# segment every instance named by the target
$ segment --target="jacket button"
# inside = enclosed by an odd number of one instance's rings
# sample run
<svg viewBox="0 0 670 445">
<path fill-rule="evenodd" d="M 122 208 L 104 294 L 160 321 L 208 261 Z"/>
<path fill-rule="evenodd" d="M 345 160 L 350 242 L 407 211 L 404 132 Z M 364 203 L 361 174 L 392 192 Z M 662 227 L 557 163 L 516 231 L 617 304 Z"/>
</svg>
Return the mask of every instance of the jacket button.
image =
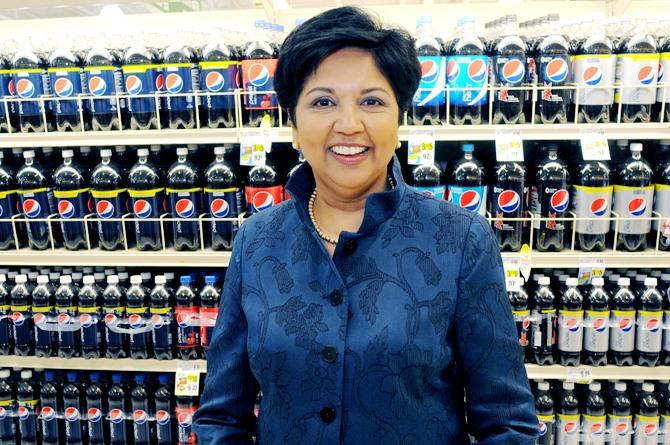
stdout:
<svg viewBox="0 0 670 445">
<path fill-rule="evenodd" d="M 330 304 L 333 306 L 337 306 L 341 304 L 343 300 L 343 296 L 341 291 L 337 290 L 336 290 L 331 293 L 329 298 L 330 300 Z"/>
<path fill-rule="evenodd" d="M 351 255 L 356 251 L 357 247 L 357 242 L 354 240 L 348 240 L 344 245 L 343 251 L 345 255 Z"/>
<path fill-rule="evenodd" d="M 337 357 L 337 352 L 334 347 L 327 346 L 329 347 L 326 347 L 322 350 L 321 355 L 324 361 L 328 363 L 332 363 L 336 361 Z"/>
<path fill-rule="evenodd" d="M 324 422 L 329 423 L 333 422 L 335 420 L 336 414 L 335 410 L 329 407 L 327 407 L 320 410 L 320 416 Z"/>
</svg>

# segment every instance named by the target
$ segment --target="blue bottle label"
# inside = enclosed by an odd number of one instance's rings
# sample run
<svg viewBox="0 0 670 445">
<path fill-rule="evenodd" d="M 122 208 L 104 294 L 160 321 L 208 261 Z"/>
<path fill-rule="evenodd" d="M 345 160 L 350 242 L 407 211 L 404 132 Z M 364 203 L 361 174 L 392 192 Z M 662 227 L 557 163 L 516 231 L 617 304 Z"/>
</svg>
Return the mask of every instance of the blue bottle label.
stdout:
<svg viewBox="0 0 670 445">
<path fill-rule="evenodd" d="M 78 114 L 81 109 L 80 101 L 76 99 L 82 92 L 81 68 L 50 68 L 48 71 L 52 91 L 56 99 L 52 102 L 54 111 L 58 115 L 65 115 Z"/>
<path fill-rule="evenodd" d="M 166 95 L 166 109 L 179 112 L 179 111 L 192 110 L 194 106 L 194 96 L 171 96 L 174 94 L 186 94 L 193 93 L 194 87 L 194 82 L 192 68 L 191 64 L 183 63 L 184 64 L 165 65 L 163 69 L 164 84 Z"/>
<path fill-rule="evenodd" d="M 98 191 L 94 190 L 91 192 L 94 202 L 94 210 L 98 217 L 102 219 L 121 218 L 127 211 L 127 202 L 126 189 L 116 189 L 118 190 L 104 191 Z"/>
<path fill-rule="evenodd" d="M 419 87 L 413 99 L 413 106 L 426 106 L 445 105 L 446 69 L 446 58 L 442 56 L 419 56 L 419 60 L 421 67 L 421 78 Z"/>
<path fill-rule="evenodd" d="M 57 207 L 60 219 L 82 218 L 88 214 L 93 210 L 93 201 L 90 194 L 90 189 L 83 189 L 68 191 L 54 191 L 54 196 L 57 200 Z"/>
<path fill-rule="evenodd" d="M 118 92 L 123 92 L 123 76 L 119 67 L 105 66 L 103 67 L 87 67 L 84 69 L 85 87 L 87 93 L 94 97 L 114 96 Z M 91 113 L 96 114 L 117 113 L 117 101 L 115 97 L 107 97 L 98 99 L 89 99 L 88 104 Z M 124 99 L 119 99 L 119 103 L 122 109 L 124 108 Z"/>
<path fill-rule="evenodd" d="M 39 218 L 47 218 L 51 212 L 51 204 L 49 195 L 51 191 L 47 189 L 37 189 L 39 190 L 27 191 L 23 191 L 19 192 L 21 208 L 25 216 L 30 219 Z"/>
<path fill-rule="evenodd" d="M 211 93 L 220 93 L 233 92 L 239 85 L 239 62 L 230 61 L 226 62 L 200 62 L 201 76 L 201 88 L 204 92 Z M 233 109 L 235 104 L 234 95 L 219 95 L 215 96 L 207 94 L 204 99 L 207 109 Z"/>
<path fill-rule="evenodd" d="M 503 57 L 499 56 L 493 56 L 493 70 L 495 83 L 500 85 L 515 86 L 520 86 L 526 78 L 526 69 L 525 58 L 518 56 Z"/>
<path fill-rule="evenodd" d="M 15 215 L 16 208 L 16 204 L 17 194 L 15 190 L 6 191 L 0 192 L 0 218 L 4 219 L 8 219 Z M 12 224 L 10 223 L 2 223 L 5 224 Z"/>
<path fill-rule="evenodd" d="M 246 110 L 266 110 L 275 109 L 279 106 L 276 94 L 271 93 L 274 89 L 274 76 L 277 64 L 277 59 L 259 59 L 257 60 L 246 60 L 241 63 L 241 67 L 243 75 L 243 88 L 248 93 L 261 92 L 256 94 L 247 94 L 243 97 Z"/>
<path fill-rule="evenodd" d="M 29 70 L 13 70 L 13 84 L 16 92 L 16 96 L 20 99 L 33 99 L 41 97 L 49 89 L 44 86 L 45 75 L 43 77 L 43 70 L 39 69 L 33 69 Z M 37 101 L 19 101 L 18 106 L 19 114 L 23 116 L 37 116 L 41 115 L 41 103 Z"/>
<path fill-rule="evenodd" d="M 413 187 L 418 191 L 422 193 L 427 196 L 434 197 L 438 199 L 445 199 L 446 186 L 440 185 L 441 186 L 423 187 Z"/>
<path fill-rule="evenodd" d="M 459 186 L 449 186 L 449 201 L 466 209 L 481 214 L 479 215 L 486 216 L 486 187 L 484 186 L 467 187 Z"/>
<path fill-rule="evenodd" d="M 125 79 L 125 89 L 130 97 L 128 101 L 128 108 L 131 113 L 147 113 L 156 112 L 156 102 L 154 97 L 133 98 L 133 96 L 144 95 L 152 95 L 156 92 L 161 92 L 164 87 L 164 78 L 160 66 L 156 64 L 150 65 L 131 65 L 123 66 L 122 68 Z M 160 101 L 158 101 L 158 106 L 160 109 Z"/>
<path fill-rule="evenodd" d="M 467 88 L 467 90 L 460 90 L 450 91 L 450 103 L 455 105 L 468 106 L 483 105 L 487 103 L 487 92 L 486 87 L 488 83 L 488 56 L 452 56 L 447 58 L 447 66 L 448 84 L 450 88 Z"/>
<path fill-rule="evenodd" d="M 13 98 L 16 94 L 16 89 L 15 89 L 13 76 L 10 70 L 0 70 L 0 112 L 0 116 L 6 116 L 6 111 L 4 106 L 4 102 L 1 98 L 8 97 Z M 7 104 L 10 115 L 15 112 L 15 102 L 11 102 Z"/>
<path fill-rule="evenodd" d="M 207 207 L 208 205 L 208 211 L 214 218 L 237 218 L 242 210 L 242 197 L 240 188 L 218 189 L 213 189 L 205 188 Z"/>
<path fill-rule="evenodd" d="M 569 82 L 570 66 L 570 62 L 567 56 L 553 55 L 555 56 L 541 56 L 537 74 L 539 85 L 545 85 L 562 86 Z"/>
<path fill-rule="evenodd" d="M 192 189 L 184 190 L 166 189 L 169 197 L 169 211 L 174 218 L 193 218 L 197 219 L 200 214 L 200 206 L 201 198 L 200 194 L 201 188 L 196 188 Z"/>
<path fill-rule="evenodd" d="M 159 218 L 164 209 L 164 189 L 145 190 L 131 190 L 129 191 L 131 199 L 132 211 L 135 217 L 139 219 L 154 218 Z"/>
</svg>

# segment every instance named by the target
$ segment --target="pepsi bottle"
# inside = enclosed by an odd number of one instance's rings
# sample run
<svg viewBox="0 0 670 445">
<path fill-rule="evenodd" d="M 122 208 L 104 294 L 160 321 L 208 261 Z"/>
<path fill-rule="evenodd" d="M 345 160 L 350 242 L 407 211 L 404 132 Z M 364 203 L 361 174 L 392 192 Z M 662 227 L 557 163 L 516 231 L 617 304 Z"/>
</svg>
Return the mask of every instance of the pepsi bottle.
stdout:
<svg viewBox="0 0 670 445">
<path fill-rule="evenodd" d="M 47 217 L 56 212 L 50 178 L 46 176 L 40 165 L 34 161 L 35 153 L 31 149 L 23 152 L 25 163 L 21 169 L 17 172 L 16 179 L 21 208 L 24 215 L 27 219 L 26 224 L 29 245 L 32 249 L 43 250 L 49 247 L 51 238 L 50 223 L 46 221 Z M 40 219 L 43 221 L 28 222 L 32 219 Z"/>
<path fill-rule="evenodd" d="M 164 178 L 163 172 L 148 159 L 149 149 L 138 149 L 139 160 L 131 169 L 129 175 L 129 193 L 135 219 L 135 234 L 138 250 L 158 250 L 162 248 L 161 225 L 159 218 L 163 212 Z M 153 220 L 143 221 L 148 218 Z"/>
<path fill-rule="evenodd" d="M 59 48 L 52 53 L 49 59 L 48 73 L 52 92 L 55 97 L 52 104 L 56 127 L 57 131 L 82 131 L 83 127 L 88 127 L 87 120 L 84 114 L 86 113 L 83 101 L 78 97 L 83 93 L 82 82 L 83 71 L 82 67 L 83 61 L 79 60 L 69 49 Z"/>
<path fill-rule="evenodd" d="M 634 406 L 634 418 L 635 432 L 633 438 L 634 445 L 639 445 L 654 444 L 658 443 L 659 411 L 659 404 L 654 392 L 654 383 L 643 383 L 641 392 L 637 396 Z"/>
<path fill-rule="evenodd" d="M 78 296 L 78 303 L 79 321 L 81 325 L 80 337 L 81 347 L 81 353 L 84 358 L 100 358 L 103 350 L 102 337 L 102 333 L 101 290 L 95 282 L 95 278 L 91 274 L 83 277 L 83 286 L 80 290 Z"/>
<path fill-rule="evenodd" d="M 506 278 L 506 282 L 507 291 L 515 322 L 520 345 L 522 349 L 524 357 L 528 356 L 529 336 L 529 331 L 531 322 L 529 300 L 528 294 L 523 287 L 523 279 L 519 277 Z"/>
<path fill-rule="evenodd" d="M 101 149 L 101 162 L 93 170 L 91 174 L 91 194 L 94 201 L 95 211 L 98 218 L 97 222 L 98 236 L 101 248 L 105 250 L 115 250 L 124 247 L 123 228 L 123 223 L 120 219 L 126 213 L 128 201 L 125 178 L 120 169 L 111 159 L 112 153 L 110 149 Z M 105 221 L 109 219 L 118 219 L 118 221 Z"/>
<path fill-rule="evenodd" d="M 11 170 L 3 161 L 4 153 L 0 151 L 0 218 L 7 220 L 11 219 L 17 212 L 17 197 L 15 181 Z M 0 250 L 7 250 L 16 247 L 13 226 L 11 222 L 0 222 Z"/>
<path fill-rule="evenodd" d="M 412 171 L 411 183 L 414 188 L 425 195 L 439 199 L 445 199 L 446 187 L 442 182 L 443 172 L 437 164 L 432 163 L 430 164 L 424 164 L 416 166 Z"/>
<path fill-rule="evenodd" d="M 661 154 L 663 160 L 656 166 L 654 178 L 655 185 L 654 202 L 654 212 L 660 214 L 661 218 L 661 223 L 657 220 L 653 221 L 653 230 L 652 234 L 659 235 L 658 249 L 664 251 L 670 251 L 670 140 L 662 140 L 660 143 L 662 149 Z M 656 241 L 654 237 L 654 246 Z"/>
<path fill-rule="evenodd" d="M 119 372 L 112 374 L 112 384 L 107 393 L 109 407 L 108 424 L 109 429 L 110 445 L 125 445 L 129 443 L 128 427 L 127 414 L 130 408 L 126 394 L 126 390 L 122 382 L 123 376 Z"/>
<path fill-rule="evenodd" d="M 176 397 L 177 436 L 177 445 L 187 445 L 197 443 L 197 437 L 192 425 L 194 415 L 197 410 L 197 405 L 194 397 L 187 396 Z"/>
<path fill-rule="evenodd" d="M 581 417 L 579 409 L 579 402 L 574 390 L 574 383 L 570 382 L 563 382 L 558 404 L 558 408 L 556 430 L 556 444 L 567 445 L 579 445 L 580 441 L 579 433 L 580 429 Z"/>
<path fill-rule="evenodd" d="M 90 49 L 85 57 L 84 78 L 84 84 L 86 91 L 92 98 L 87 101 L 87 105 L 90 116 L 92 130 L 106 131 L 115 130 L 120 130 L 126 118 L 126 99 L 118 96 L 124 92 L 124 85 L 123 74 L 121 70 L 121 61 L 117 54 L 103 47 L 96 46 Z"/>
<path fill-rule="evenodd" d="M 551 278 L 543 276 L 538 279 L 537 288 L 534 292 L 531 302 L 531 317 L 532 321 L 531 326 L 531 358 L 534 363 L 541 365 L 551 365 L 554 361 L 554 352 L 557 340 L 556 327 L 557 322 L 555 306 L 555 297 L 549 286 Z"/>
<path fill-rule="evenodd" d="M 194 128 L 196 124 L 195 117 L 195 109 L 197 104 L 193 95 L 194 90 L 197 90 L 200 83 L 199 73 L 196 56 L 186 46 L 170 45 L 163 52 L 163 74 L 165 85 L 165 105 L 169 129 Z"/>
<path fill-rule="evenodd" d="M 13 332 L 10 320 L 11 320 L 11 302 L 10 289 L 6 282 L 7 278 L 5 274 L 0 274 L 0 356 L 10 355 L 13 348 Z"/>
<path fill-rule="evenodd" d="M 57 333 L 47 329 L 52 323 L 55 316 L 55 312 L 54 307 L 55 303 L 54 294 L 54 288 L 49 280 L 49 276 L 45 275 L 40 275 L 37 279 L 37 285 L 32 292 L 32 310 L 34 325 L 35 355 L 38 357 L 49 357 L 55 354 L 55 347 L 57 343 Z"/>
<path fill-rule="evenodd" d="M 129 123 L 130 129 L 143 130 L 158 128 L 159 124 L 158 118 L 161 107 L 159 98 L 154 93 L 161 93 L 164 88 L 164 79 L 160 64 L 160 59 L 156 53 L 143 46 L 139 45 L 130 47 L 125 54 L 122 67 L 126 92 L 129 97 L 128 102 Z"/>
<path fill-rule="evenodd" d="M 17 410 L 19 429 L 22 445 L 36 445 L 38 435 L 36 410 L 37 398 L 37 391 L 32 380 L 33 375 L 31 370 L 23 370 L 20 375 L 21 379 L 18 383 L 17 390 Z"/>
<path fill-rule="evenodd" d="M 213 250 L 221 250 L 230 251 L 235 237 L 239 229 L 239 223 L 237 219 L 242 210 L 242 194 L 239 181 L 233 169 L 225 160 L 226 147 L 214 147 L 215 159 L 207 168 L 204 175 L 205 189 L 204 188 L 205 198 L 212 219 L 210 228 L 211 232 L 211 246 Z M 219 221 L 218 218 L 229 218 L 225 221 Z"/>
<path fill-rule="evenodd" d="M 670 436 L 670 384 L 666 381 L 658 382 L 657 390 L 660 414 L 659 437 L 663 437 L 667 441 Z"/>
<path fill-rule="evenodd" d="M 583 297 L 577 287 L 578 281 L 576 278 L 568 278 L 566 281 L 567 288 L 563 293 L 559 301 L 558 320 L 558 348 L 560 359 L 560 364 L 564 366 L 577 366 L 580 362 L 580 355 L 582 350 L 584 317 L 583 306 Z"/>
<path fill-rule="evenodd" d="M 82 419 L 82 411 L 84 404 L 84 398 L 78 382 L 78 375 L 76 371 L 71 371 L 67 373 L 67 382 L 64 386 L 62 391 L 63 395 L 65 424 L 65 443 L 75 445 L 83 444 L 85 425 Z"/>
<path fill-rule="evenodd" d="M 134 379 L 135 385 L 130 394 L 131 400 L 131 404 L 133 415 L 133 431 L 134 445 L 150 445 L 151 437 L 150 427 L 148 418 L 150 410 L 148 393 L 144 383 L 146 377 L 142 374 L 137 374 Z"/>
<path fill-rule="evenodd" d="M 13 395 L 13 389 L 10 383 L 10 371 L 3 368 L 0 372 L 0 443 L 11 445 L 15 444 L 17 440 L 17 431 L 15 423 L 15 417 L 11 414 L 15 410 L 16 404 Z"/>
<path fill-rule="evenodd" d="M 154 391 L 156 427 L 156 445 L 172 445 L 175 436 L 174 427 L 174 421 L 172 415 L 174 411 L 174 405 L 172 395 L 172 391 L 169 385 L 169 376 L 166 374 L 158 374 L 159 387 Z"/>
<path fill-rule="evenodd" d="M 63 236 L 63 245 L 70 250 L 77 250 L 86 248 L 89 242 L 89 238 L 86 223 L 83 219 L 92 209 L 93 203 L 87 178 L 84 174 L 82 169 L 77 163 L 73 162 L 73 150 L 62 150 L 63 164 L 56 169 L 53 176 L 54 186 L 54 196 L 57 201 L 57 207 L 60 218 L 60 223 Z M 70 219 L 80 219 L 82 221 L 66 222 Z"/>
<path fill-rule="evenodd" d="M 31 51 L 20 51 L 15 54 L 12 62 L 13 70 L 13 83 L 18 101 L 17 105 L 18 111 L 18 124 L 21 132 L 41 132 L 53 130 L 52 117 L 52 104 L 41 100 L 35 100 L 51 94 L 49 76 L 47 72 L 47 61 Z"/>
<path fill-rule="evenodd" d="M 216 277 L 212 275 L 205 276 L 205 285 L 200 292 L 200 307 L 199 311 L 201 324 L 200 333 L 201 344 L 203 352 L 206 358 L 207 350 L 210 345 L 212 334 L 219 310 L 219 301 L 221 293 L 220 289 L 216 287 Z"/>
<path fill-rule="evenodd" d="M 192 360 L 200 358 L 200 347 L 201 343 L 200 334 L 200 328 L 192 323 L 199 317 L 199 299 L 194 287 L 191 286 L 192 279 L 190 275 L 180 276 L 180 287 L 176 290 L 175 297 L 175 313 L 177 325 L 177 352 L 180 360 Z"/>
<path fill-rule="evenodd" d="M 103 290 L 102 295 L 103 306 L 102 310 L 105 326 L 104 325 L 106 350 L 105 354 L 107 358 L 124 358 L 128 356 L 129 344 L 129 338 L 127 334 L 115 332 L 114 328 L 125 318 L 126 301 L 125 296 L 126 290 L 123 286 L 119 284 L 119 277 L 115 275 L 111 275 L 107 277 L 107 287 Z"/>
<path fill-rule="evenodd" d="M 7 101 L 3 98 L 15 98 L 16 92 L 11 67 L 11 62 L 6 56 L 0 56 L 0 131 L 7 132 L 17 132 L 17 120 L 16 103 Z"/>
<path fill-rule="evenodd" d="M 256 35 L 254 39 L 246 44 L 243 50 L 243 57 L 240 67 L 242 75 L 242 87 L 244 91 L 243 103 L 246 125 L 253 127 L 259 127 L 263 121 L 269 120 L 270 125 L 275 125 L 277 118 L 278 101 L 274 89 L 274 75 L 277 64 L 277 55 L 270 42 L 260 35 Z"/>
<path fill-rule="evenodd" d="M 148 289 L 143 285 L 141 276 L 137 275 L 133 275 L 130 280 L 131 284 L 126 293 L 126 312 L 128 315 L 128 323 L 131 329 L 139 331 L 130 335 L 130 357 L 136 359 L 148 359 L 150 354 L 151 333 L 145 329 L 150 319 L 148 303 Z"/>
<path fill-rule="evenodd" d="M 249 171 L 247 184 L 245 188 L 245 193 L 247 205 L 247 213 L 251 215 L 267 209 L 282 202 L 284 195 L 284 186 L 280 183 L 280 178 L 275 168 L 267 164 L 262 164 L 254 167 Z"/>
<path fill-rule="evenodd" d="M 41 384 L 39 393 L 40 407 L 41 430 L 42 442 L 43 445 L 59 445 L 59 438 L 62 436 L 64 428 L 61 420 L 57 417 L 61 407 L 59 403 L 59 390 L 54 371 L 45 371 L 44 376 L 44 380 Z"/>
<path fill-rule="evenodd" d="M 662 347 L 663 301 L 663 297 L 656 287 L 658 279 L 650 277 L 644 280 L 644 285 L 646 288 L 639 296 L 637 304 L 637 325 L 636 348 L 638 360 L 638 365 L 645 366 L 656 366 L 659 361 L 660 354 Z"/>
<path fill-rule="evenodd" d="M 645 250 L 647 246 L 646 238 L 651 228 L 651 222 L 648 218 L 652 216 L 653 185 L 652 183 L 653 171 L 645 159 L 641 157 L 642 144 L 634 143 L 630 145 L 631 155 L 622 166 L 618 173 L 616 183 L 614 187 L 614 201 L 613 210 L 620 218 L 618 225 L 618 237 L 616 241 L 616 248 L 631 251 Z"/>
<path fill-rule="evenodd" d="M 603 251 L 606 246 L 606 236 L 609 231 L 613 187 L 610 184 L 610 169 L 606 162 L 600 161 L 585 161 L 579 168 L 577 183 L 574 187 L 574 207 L 577 218 L 589 218 L 576 221 L 577 243 L 579 249 L 583 251 Z"/>
<path fill-rule="evenodd" d="M 658 78 L 658 88 L 656 98 L 656 119 L 660 122 L 670 122 L 670 38 L 666 37 L 664 41 L 659 43 L 660 60 Z M 664 115 L 662 114 L 664 109 Z"/>
<path fill-rule="evenodd" d="M 103 412 L 107 413 L 104 400 L 107 395 L 103 390 L 99 372 L 91 372 L 89 376 L 90 382 L 85 390 L 85 394 L 87 418 L 87 437 L 89 445 L 103 445 L 106 439 L 103 418 Z"/>
<path fill-rule="evenodd" d="M 421 68 L 421 80 L 412 101 L 412 106 L 407 121 L 412 125 L 438 125 L 444 121 L 445 113 L 443 109 L 445 105 L 446 65 L 446 61 L 440 44 L 437 39 L 433 36 L 430 28 L 432 20 L 428 15 L 418 20 L 419 35 L 415 43 L 415 47 Z"/>
<path fill-rule="evenodd" d="M 171 360 L 173 357 L 172 349 L 173 343 L 173 322 L 174 318 L 173 307 L 173 297 L 172 292 L 166 285 L 166 277 L 162 275 L 155 276 L 155 286 L 149 295 L 151 320 L 153 326 L 152 335 L 154 358 L 161 360 Z"/>
<path fill-rule="evenodd" d="M 549 382 L 538 382 L 537 389 L 535 396 L 535 408 L 539 423 L 539 437 L 536 439 L 535 444 L 540 445 L 554 445 L 555 441 L 555 422 L 554 401 L 550 389 Z"/>
<path fill-rule="evenodd" d="M 582 416 L 581 431 L 586 437 L 585 443 L 594 444 L 604 444 L 605 440 L 606 424 L 606 420 L 605 401 L 601 392 L 601 384 L 597 382 L 593 382 L 589 384 L 586 399 L 584 405 L 584 415 Z"/>
<path fill-rule="evenodd" d="M 526 42 L 518 35 L 517 16 L 509 14 L 506 18 L 506 25 L 498 39 L 493 43 L 492 77 L 491 82 L 496 89 L 493 94 L 493 124 L 510 124 L 525 123 L 524 108 L 526 93 L 521 88 L 526 77 Z"/>
<path fill-rule="evenodd" d="M 200 71 L 201 90 L 206 93 L 203 98 L 203 112 L 201 116 L 201 124 L 210 128 L 231 128 L 235 126 L 235 99 L 234 92 L 239 86 L 239 78 L 238 65 L 234 48 L 226 44 L 213 42 L 204 47 L 199 65 Z"/>
<path fill-rule="evenodd" d="M 538 58 L 536 62 L 538 84 L 542 88 L 540 100 L 538 102 L 540 121 L 545 124 L 554 123 L 567 123 L 567 107 L 570 97 L 570 91 L 566 89 L 556 89 L 552 87 L 564 87 L 570 82 L 570 46 L 568 40 L 560 33 L 557 14 L 550 14 L 550 23 L 545 35 L 537 43 Z"/>
<path fill-rule="evenodd" d="M 16 276 L 15 280 L 15 284 L 11 291 L 11 316 L 13 329 L 14 351 L 14 355 L 21 356 L 25 356 L 32 355 L 34 351 L 33 326 L 33 322 L 31 306 L 31 298 L 32 286 L 28 284 L 26 275 L 21 274 Z"/>
<path fill-rule="evenodd" d="M 177 148 L 178 160 L 170 168 L 167 173 L 167 193 L 169 200 L 169 210 L 173 219 L 171 223 L 174 247 L 178 251 L 187 250 L 192 251 L 200 248 L 200 225 L 198 219 L 200 213 L 201 195 L 202 191 L 199 173 L 194 166 L 188 159 L 188 148 Z"/>
<path fill-rule="evenodd" d="M 555 250 L 559 251 L 563 250 L 566 227 L 566 223 L 558 218 L 564 218 L 569 206 L 570 195 L 568 191 L 569 175 L 564 163 L 557 157 L 557 148 L 554 144 L 549 147 L 547 158 L 539 164 L 535 177 L 535 183 L 531 191 L 532 210 L 536 217 L 533 223 L 535 234 L 535 245 L 538 250 L 543 251 Z"/>
<path fill-rule="evenodd" d="M 72 283 L 72 277 L 68 275 L 64 275 L 60 277 L 60 286 L 56 289 L 55 296 L 55 308 L 57 315 L 58 329 L 58 356 L 64 358 L 71 358 L 79 355 L 81 342 L 79 332 L 75 332 L 75 318 L 77 315 L 77 307 L 78 287 Z"/>
<path fill-rule="evenodd" d="M 458 160 L 452 173 L 451 182 L 448 189 L 448 200 L 453 203 L 466 209 L 484 216 L 486 215 L 486 187 L 484 184 L 484 170 L 483 166 L 472 154 L 474 150 L 474 144 L 462 144 L 463 157 Z"/>
<path fill-rule="evenodd" d="M 633 352 L 635 348 L 636 316 L 636 297 L 630 289 L 630 278 L 626 277 L 622 277 L 617 280 L 619 288 L 612 294 L 610 306 L 611 310 L 610 323 L 610 362 L 618 366 L 628 366 L 633 365 Z"/>
<path fill-rule="evenodd" d="M 609 298 L 607 294 L 603 289 L 604 281 L 601 277 L 596 277 L 592 279 L 592 286 L 584 301 L 585 314 L 584 325 L 584 336 L 583 363 L 593 366 L 602 366 L 606 364 L 607 360 L 607 354 L 609 343 L 609 320 L 610 316 L 609 307 Z"/>
<path fill-rule="evenodd" d="M 523 220 L 505 220 L 509 218 L 523 218 L 525 214 L 524 199 L 526 194 L 525 181 L 526 170 L 522 164 L 515 162 L 500 162 L 495 165 L 494 176 L 494 183 L 491 188 L 491 198 L 489 206 L 494 217 L 492 227 L 500 249 L 517 252 L 521 249 L 523 238 Z"/>
<path fill-rule="evenodd" d="M 661 274 L 662 286 L 662 290 L 664 314 L 664 326 L 670 326 L 670 274 Z M 661 358 L 663 365 L 670 365 L 670 331 L 665 330 L 663 336 L 663 344 Z M 2 299 L 2 291 L 0 291 L 0 302 Z M 0 321 L 0 330 L 2 325 Z"/>
<path fill-rule="evenodd" d="M 607 442 L 616 445 L 630 445 L 633 432 L 631 412 L 631 400 L 627 393 L 625 382 L 616 382 L 613 389 L 610 394 L 609 401 L 607 405 L 607 429 L 609 430 L 611 439 Z"/>
</svg>

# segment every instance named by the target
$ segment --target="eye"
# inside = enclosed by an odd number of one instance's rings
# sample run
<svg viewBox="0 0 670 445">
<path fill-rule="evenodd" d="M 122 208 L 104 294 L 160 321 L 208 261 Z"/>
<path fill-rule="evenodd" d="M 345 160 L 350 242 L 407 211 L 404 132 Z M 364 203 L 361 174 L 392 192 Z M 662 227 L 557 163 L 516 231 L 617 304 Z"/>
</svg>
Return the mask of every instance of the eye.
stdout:
<svg viewBox="0 0 670 445">
<path fill-rule="evenodd" d="M 384 103 L 381 99 L 374 97 L 368 97 L 363 100 L 362 104 L 366 106 L 373 106 L 384 105 Z"/>
<path fill-rule="evenodd" d="M 331 98 L 325 97 L 321 97 L 313 101 L 312 105 L 313 107 L 322 108 L 327 107 L 331 105 L 335 105 Z"/>
</svg>

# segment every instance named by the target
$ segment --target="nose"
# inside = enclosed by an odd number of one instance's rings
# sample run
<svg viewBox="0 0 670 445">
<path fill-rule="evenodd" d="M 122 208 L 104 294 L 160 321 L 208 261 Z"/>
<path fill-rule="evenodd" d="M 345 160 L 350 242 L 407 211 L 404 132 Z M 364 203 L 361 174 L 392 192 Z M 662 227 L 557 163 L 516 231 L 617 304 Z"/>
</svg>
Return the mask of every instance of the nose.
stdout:
<svg viewBox="0 0 670 445">
<path fill-rule="evenodd" d="M 341 103 L 337 110 L 337 114 L 333 128 L 335 132 L 347 135 L 350 135 L 362 132 L 364 129 L 363 118 L 362 113 L 358 105 L 355 103 Z"/>
</svg>

